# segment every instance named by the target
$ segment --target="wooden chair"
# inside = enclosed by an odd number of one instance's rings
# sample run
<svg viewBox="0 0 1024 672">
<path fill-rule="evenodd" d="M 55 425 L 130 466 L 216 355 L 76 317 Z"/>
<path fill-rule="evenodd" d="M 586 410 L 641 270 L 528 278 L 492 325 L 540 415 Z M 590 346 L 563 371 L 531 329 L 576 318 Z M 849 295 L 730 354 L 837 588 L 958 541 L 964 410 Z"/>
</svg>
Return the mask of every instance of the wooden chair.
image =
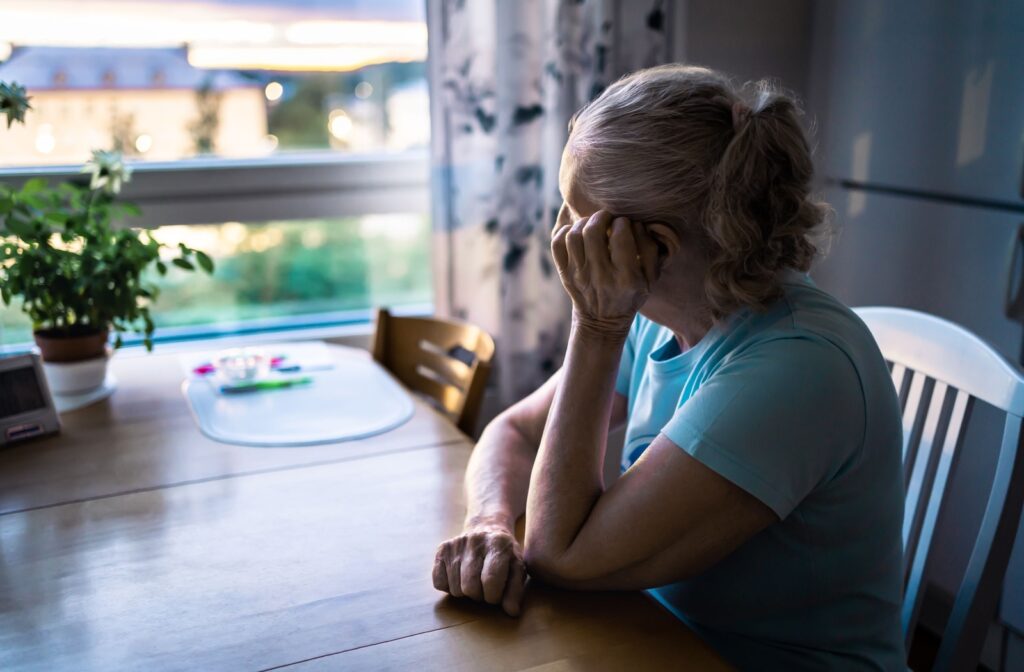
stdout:
<svg viewBox="0 0 1024 672">
<path fill-rule="evenodd" d="M 423 396 L 440 410 L 450 416 L 462 432 L 472 437 L 477 421 L 494 351 L 494 342 L 490 335 L 476 326 L 442 319 L 392 316 L 387 309 L 380 308 L 377 313 L 372 357 L 386 368 L 411 390 Z"/>
<path fill-rule="evenodd" d="M 1024 500 L 1024 457 L 1022 427 L 1024 412 L 1024 376 L 982 340 L 954 323 L 926 314 L 906 309 L 870 307 L 855 310 L 871 330 L 890 366 L 903 413 L 903 460 L 906 484 L 903 536 L 905 564 L 905 590 L 902 621 L 908 652 L 918 620 L 937 522 L 941 519 L 950 476 L 955 470 L 974 401 L 981 400 L 1007 413 L 996 469 L 982 521 L 935 660 L 934 670 L 976 670 L 987 630 L 995 615 Z"/>
</svg>

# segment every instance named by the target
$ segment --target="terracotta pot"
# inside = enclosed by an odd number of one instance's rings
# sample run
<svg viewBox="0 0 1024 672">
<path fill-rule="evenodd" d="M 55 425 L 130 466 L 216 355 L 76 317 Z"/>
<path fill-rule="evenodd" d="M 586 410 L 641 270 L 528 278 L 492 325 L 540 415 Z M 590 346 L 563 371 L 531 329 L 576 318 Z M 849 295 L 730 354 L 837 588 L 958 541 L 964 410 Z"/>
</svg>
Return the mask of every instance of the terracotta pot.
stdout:
<svg viewBox="0 0 1024 672">
<path fill-rule="evenodd" d="M 75 362 L 94 359 L 106 356 L 106 345 L 110 331 L 105 328 L 101 330 L 92 328 L 78 329 L 73 328 L 70 333 L 60 330 L 39 330 L 34 332 L 34 340 L 40 349 L 42 358 L 45 362 L 60 363 Z"/>
</svg>

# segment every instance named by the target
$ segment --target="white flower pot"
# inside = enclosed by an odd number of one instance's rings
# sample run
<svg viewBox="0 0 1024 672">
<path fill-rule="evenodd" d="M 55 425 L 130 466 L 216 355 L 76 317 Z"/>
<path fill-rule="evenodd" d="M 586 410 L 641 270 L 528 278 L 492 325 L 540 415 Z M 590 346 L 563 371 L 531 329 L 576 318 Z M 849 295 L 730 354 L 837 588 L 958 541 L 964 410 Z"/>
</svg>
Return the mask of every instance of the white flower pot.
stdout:
<svg viewBox="0 0 1024 672">
<path fill-rule="evenodd" d="M 108 349 L 103 356 L 79 361 L 58 363 L 43 361 L 43 367 L 51 393 L 56 396 L 83 395 L 96 391 L 103 385 L 107 374 L 108 363 L 111 353 Z"/>
</svg>

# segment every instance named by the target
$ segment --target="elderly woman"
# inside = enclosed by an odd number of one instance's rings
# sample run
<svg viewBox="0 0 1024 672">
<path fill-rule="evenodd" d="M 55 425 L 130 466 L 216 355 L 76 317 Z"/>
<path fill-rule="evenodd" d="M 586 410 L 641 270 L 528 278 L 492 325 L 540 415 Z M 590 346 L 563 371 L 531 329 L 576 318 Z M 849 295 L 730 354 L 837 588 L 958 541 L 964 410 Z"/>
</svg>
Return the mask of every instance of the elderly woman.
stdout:
<svg viewBox="0 0 1024 672">
<path fill-rule="evenodd" d="M 565 200 L 552 238 L 552 254 L 573 305 L 573 326 L 564 365 L 545 385 L 487 425 L 467 471 L 468 513 L 463 534 L 440 545 L 432 576 L 437 589 L 498 605 L 517 615 L 527 574 L 553 584 L 580 590 L 646 589 L 736 666 L 747 669 L 906 669 L 900 628 L 902 491 L 899 408 L 886 365 L 868 330 L 852 311 L 814 285 L 806 273 L 817 252 L 813 240 L 827 209 L 808 195 L 813 163 L 794 102 L 761 83 L 749 105 L 725 77 L 708 69 L 672 65 L 637 72 L 617 82 L 576 116 L 562 159 L 559 184 Z M 608 432 L 626 423 L 622 477 L 605 484 L 602 470 Z M 514 522 L 525 512 L 527 531 L 521 548 L 514 536 Z"/>
</svg>

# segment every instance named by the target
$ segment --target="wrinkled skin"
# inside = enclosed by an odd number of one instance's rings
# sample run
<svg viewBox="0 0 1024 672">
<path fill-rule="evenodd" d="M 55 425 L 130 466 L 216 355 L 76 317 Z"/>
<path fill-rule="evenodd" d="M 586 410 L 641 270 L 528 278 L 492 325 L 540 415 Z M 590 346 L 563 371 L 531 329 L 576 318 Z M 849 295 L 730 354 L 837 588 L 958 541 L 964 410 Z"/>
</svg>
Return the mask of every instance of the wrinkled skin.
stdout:
<svg viewBox="0 0 1024 672">
<path fill-rule="evenodd" d="M 570 226 L 564 226 L 555 231 L 551 245 L 553 257 L 563 286 L 573 302 L 575 326 L 596 336 L 625 336 L 637 312 L 644 304 L 656 279 L 658 256 L 657 246 L 642 224 L 599 210 L 588 218 L 578 220 Z"/>
<path fill-rule="evenodd" d="M 462 534 L 442 543 L 437 550 L 433 571 L 433 583 L 435 588 L 448 593 L 454 597 L 465 597 L 499 606 L 510 616 L 519 616 L 525 584 L 527 577 L 522 548 L 507 526 L 484 521 L 472 521 L 466 525 Z"/>
</svg>

